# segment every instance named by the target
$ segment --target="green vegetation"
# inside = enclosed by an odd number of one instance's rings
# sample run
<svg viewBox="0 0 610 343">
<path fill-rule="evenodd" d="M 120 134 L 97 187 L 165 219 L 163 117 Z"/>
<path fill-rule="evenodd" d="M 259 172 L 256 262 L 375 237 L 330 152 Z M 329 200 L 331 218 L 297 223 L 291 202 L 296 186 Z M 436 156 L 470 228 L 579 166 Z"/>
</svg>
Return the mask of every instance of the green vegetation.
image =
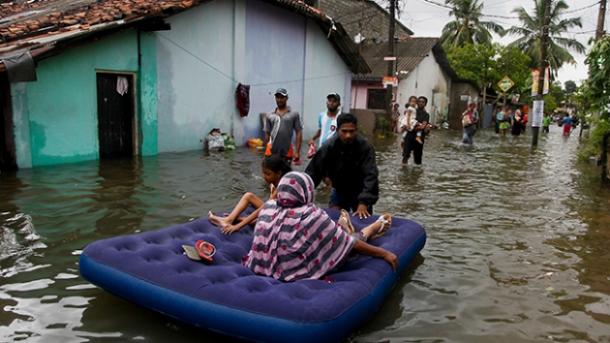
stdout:
<svg viewBox="0 0 610 343">
<path fill-rule="evenodd" d="M 582 27 L 581 17 L 565 18 L 561 18 L 569 7 L 563 0 L 551 2 L 549 33 L 547 56 L 551 69 L 554 73 L 565 63 L 575 63 L 573 56 L 569 53 L 568 48 L 582 54 L 585 52 L 585 47 L 575 39 L 566 38 L 561 36 L 573 27 Z M 534 0 L 535 6 L 532 16 L 523 7 L 517 8 L 513 11 L 517 14 L 521 22 L 521 26 L 513 26 L 506 31 L 507 34 L 519 36 L 519 38 L 510 44 L 516 47 L 530 56 L 532 62 L 532 66 L 536 67 L 540 65 L 540 53 L 541 27 L 543 22 L 544 12 L 544 2 L 541 0 Z"/>
<path fill-rule="evenodd" d="M 500 93 L 501 92 L 497 87 L 497 83 L 502 77 L 507 76 L 515 82 L 515 86 L 508 92 L 512 93 L 523 94 L 528 94 L 531 87 L 531 74 L 529 66 L 531 61 L 529 57 L 515 47 L 504 46 L 497 44 L 468 44 L 458 47 L 448 48 L 446 52 L 451 65 L 460 78 L 475 82 L 482 89 L 485 85 L 490 84 Z"/>
<path fill-rule="evenodd" d="M 584 148 L 580 154 L 582 158 L 586 158 L 599 155 L 602 139 L 605 134 L 610 133 L 610 78 L 607 76 L 610 75 L 610 36 L 606 35 L 595 43 L 588 56 L 586 62 L 589 67 L 589 79 L 579 87 L 574 96 L 575 103 L 579 106 L 581 113 L 585 113 L 587 120 L 592 126 L 590 137 Z"/>
<path fill-rule="evenodd" d="M 483 3 L 478 0 L 446 0 L 445 3 L 451 6 L 450 16 L 454 16 L 455 20 L 451 21 L 445 25 L 442 31 L 441 41 L 444 47 L 458 47 L 467 44 L 490 44 L 492 41 L 491 31 L 503 36 L 505 30 L 499 25 L 491 21 L 481 21 Z"/>
</svg>

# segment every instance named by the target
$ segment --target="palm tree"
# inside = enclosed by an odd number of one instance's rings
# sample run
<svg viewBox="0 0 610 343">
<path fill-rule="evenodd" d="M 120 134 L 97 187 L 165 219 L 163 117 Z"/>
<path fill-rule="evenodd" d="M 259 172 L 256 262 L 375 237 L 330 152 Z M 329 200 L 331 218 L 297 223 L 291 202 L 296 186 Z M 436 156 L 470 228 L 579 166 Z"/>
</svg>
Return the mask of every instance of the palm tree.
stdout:
<svg viewBox="0 0 610 343">
<path fill-rule="evenodd" d="M 562 0 L 551 1 L 550 12 L 550 22 L 548 30 L 549 34 L 547 52 L 547 60 L 552 69 L 555 73 L 564 63 L 576 63 L 573 57 L 567 49 L 571 49 L 579 53 L 584 53 L 585 49 L 584 45 L 574 39 L 562 37 L 562 34 L 566 32 L 573 27 L 582 27 L 581 18 L 577 17 L 562 19 L 562 14 L 569 6 Z M 513 12 L 517 14 L 522 26 L 514 26 L 507 30 L 508 34 L 522 36 L 510 44 L 525 52 L 531 57 L 532 66 L 540 66 L 540 41 L 544 15 L 544 3 L 551 0 L 534 0 L 535 6 L 533 15 L 531 15 L 522 7 L 514 9 Z"/>
<path fill-rule="evenodd" d="M 472 44 L 491 43 L 492 39 L 491 31 L 503 36 L 504 30 L 501 25 L 488 21 L 480 21 L 482 14 L 483 3 L 478 0 L 447 0 L 444 2 L 452 7 L 450 14 L 455 17 L 455 20 L 450 22 L 445 25 L 442 31 L 441 42 L 446 46 L 460 46 L 466 44 Z"/>
</svg>

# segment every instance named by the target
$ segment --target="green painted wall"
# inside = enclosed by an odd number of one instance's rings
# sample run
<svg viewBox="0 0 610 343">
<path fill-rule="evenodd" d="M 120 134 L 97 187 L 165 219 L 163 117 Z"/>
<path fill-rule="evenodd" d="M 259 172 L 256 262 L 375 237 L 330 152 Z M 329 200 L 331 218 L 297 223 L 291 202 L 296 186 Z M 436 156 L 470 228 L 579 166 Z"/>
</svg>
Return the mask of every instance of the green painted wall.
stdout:
<svg viewBox="0 0 610 343">
<path fill-rule="evenodd" d="M 16 127 L 16 131 L 23 132 L 29 131 L 30 141 L 29 151 L 26 143 L 17 152 L 19 161 L 27 161 L 30 153 L 32 166 L 39 166 L 93 160 L 99 157 L 98 135 L 96 71 L 138 72 L 138 36 L 135 29 L 114 34 L 88 44 L 66 50 L 58 55 L 39 62 L 36 70 L 38 81 L 13 86 L 13 98 L 20 108 L 13 107 L 17 117 L 29 119 L 23 124 L 30 128 Z M 147 34 L 142 34 L 141 41 L 142 63 L 142 72 L 138 74 L 136 106 L 140 125 L 140 140 L 142 153 L 146 155 L 157 154 L 156 72 L 156 57 L 154 40 Z M 19 167 L 29 167 L 27 164 Z"/>
<path fill-rule="evenodd" d="M 140 37 L 141 69 L 139 76 L 139 91 L 140 97 L 139 108 L 140 134 L 141 154 L 146 156 L 151 155 L 157 155 L 158 149 L 157 100 L 158 102 L 157 91 L 157 39 L 153 33 L 141 32 Z"/>
</svg>

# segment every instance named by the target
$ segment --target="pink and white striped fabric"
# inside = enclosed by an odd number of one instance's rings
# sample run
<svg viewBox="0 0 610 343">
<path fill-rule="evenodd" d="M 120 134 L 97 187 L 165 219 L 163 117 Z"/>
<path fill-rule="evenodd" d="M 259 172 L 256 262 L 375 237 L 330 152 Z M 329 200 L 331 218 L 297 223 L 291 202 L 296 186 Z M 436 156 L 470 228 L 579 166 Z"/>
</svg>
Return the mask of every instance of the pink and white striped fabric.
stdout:
<svg viewBox="0 0 610 343">
<path fill-rule="evenodd" d="M 248 254 L 244 258 L 244 264 L 256 273 L 261 275 L 270 276 L 283 281 L 292 281 L 300 279 L 319 279 L 339 264 L 348 255 L 355 243 L 355 239 L 339 227 L 325 212 L 314 204 L 314 183 L 308 175 L 300 172 L 289 172 L 279 182 L 277 190 L 277 200 L 268 200 L 259 214 L 255 228 L 252 246 Z"/>
</svg>

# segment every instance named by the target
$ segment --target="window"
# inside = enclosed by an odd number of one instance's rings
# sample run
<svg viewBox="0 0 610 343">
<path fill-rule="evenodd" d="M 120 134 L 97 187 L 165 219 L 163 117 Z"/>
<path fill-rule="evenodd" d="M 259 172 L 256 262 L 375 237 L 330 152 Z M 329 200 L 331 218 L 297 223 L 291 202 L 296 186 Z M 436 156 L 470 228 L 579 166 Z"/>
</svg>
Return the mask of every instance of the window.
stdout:
<svg viewBox="0 0 610 343">
<path fill-rule="evenodd" d="M 386 89 L 368 89 L 367 92 L 367 109 L 385 109 L 386 107 Z"/>
</svg>

